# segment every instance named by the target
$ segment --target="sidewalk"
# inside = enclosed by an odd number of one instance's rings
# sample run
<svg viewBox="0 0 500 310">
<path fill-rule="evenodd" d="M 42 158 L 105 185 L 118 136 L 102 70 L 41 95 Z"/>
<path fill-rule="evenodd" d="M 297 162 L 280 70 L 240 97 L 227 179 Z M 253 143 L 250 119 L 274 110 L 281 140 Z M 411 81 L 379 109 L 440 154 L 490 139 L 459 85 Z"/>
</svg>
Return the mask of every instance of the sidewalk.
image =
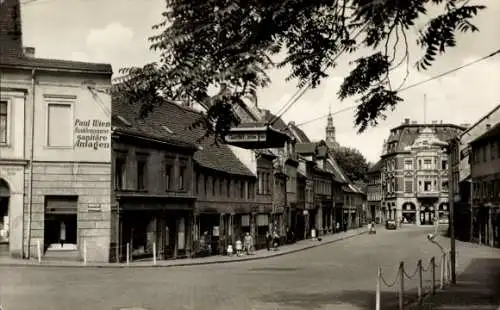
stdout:
<svg viewBox="0 0 500 310">
<path fill-rule="evenodd" d="M 413 304 L 407 310 L 458 310 L 462 309 L 467 310 L 500 310 L 500 249 L 495 249 L 477 245 L 470 244 L 467 249 L 462 250 L 457 256 L 459 267 L 457 271 L 457 283 L 446 287 L 440 291 L 438 290 L 434 296 L 428 296 L 421 305 Z"/>
<path fill-rule="evenodd" d="M 256 251 L 251 255 L 239 256 L 216 256 L 197 258 L 193 258 L 170 260 L 158 260 L 155 266 L 152 261 L 144 261 L 132 262 L 128 265 L 125 263 L 88 263 L 84 266 L 83 262 L 73 261 L 42 261 L 40 265 L 37 260 L 33 259 L 27 260 L 14 259 L 9 257 L 0 257 L 0 266 L 21 266 L 44 267 L 81 267 L 104 268 L 163 267 L 169 267 L 213 264 L 256 260 L 279 256 L 297 252 L 328 244 L 363 234 L 367 232 L 367 228 L 364 227 L 339 233 L 333 235 L 321 236 L 322 241 L 304 240 L 299 241 L 293 244 L 281 246 L 277 251 L 272 250 L 268 251 L 265 249 Z"/>
</svg>

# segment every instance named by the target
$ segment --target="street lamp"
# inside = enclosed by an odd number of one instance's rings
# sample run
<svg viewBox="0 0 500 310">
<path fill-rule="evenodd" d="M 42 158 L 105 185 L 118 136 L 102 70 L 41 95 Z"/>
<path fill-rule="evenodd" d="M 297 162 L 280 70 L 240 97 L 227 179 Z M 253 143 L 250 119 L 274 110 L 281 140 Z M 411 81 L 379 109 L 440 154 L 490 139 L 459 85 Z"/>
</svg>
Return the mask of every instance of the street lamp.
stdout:
<svg viewBox="0 0 500 310">
<path fill-rule="evenodd" d="M 448 155 L 448 183 L 449 220 L 450 242 L 450 252 L 451 274 L 451 283 L 456 285 L 456 255 L 455 232 L 455 219 L 454 215 L 455 203 L 460 200 L 460 196 L 455 188 L 455 183 L 453 177 L 452 163 L 453 157 L 453 153 L 455 149 L 459 147 L 459 141 L 455 136 L 449 143 L 446 148 Z M 458 156 L 458 164 L 460 164 L 460 160 Z"/>
</svg>

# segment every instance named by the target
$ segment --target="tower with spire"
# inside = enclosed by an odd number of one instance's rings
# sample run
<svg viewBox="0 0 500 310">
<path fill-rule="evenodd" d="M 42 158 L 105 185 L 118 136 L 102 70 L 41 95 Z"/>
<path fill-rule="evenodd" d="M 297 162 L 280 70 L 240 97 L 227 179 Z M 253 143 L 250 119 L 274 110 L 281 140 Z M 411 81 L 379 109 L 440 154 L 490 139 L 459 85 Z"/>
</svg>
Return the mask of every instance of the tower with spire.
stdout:
<svg viewBox="0 0 500 310">
<path fill-rule="evenodd" d="M 330 106 L 328 115 L 327 120 L 327 125 L 325 131 L 326 138 L 325 140 L 327 144 L 328 147 L 333 150 L 337 148 L 338 148 L 339 144 L 337 143 L 335 135 L 336 135 L 336 129 L 333 123 L 333 117 L 331 111 L 331 106 Z"/>
</svg>

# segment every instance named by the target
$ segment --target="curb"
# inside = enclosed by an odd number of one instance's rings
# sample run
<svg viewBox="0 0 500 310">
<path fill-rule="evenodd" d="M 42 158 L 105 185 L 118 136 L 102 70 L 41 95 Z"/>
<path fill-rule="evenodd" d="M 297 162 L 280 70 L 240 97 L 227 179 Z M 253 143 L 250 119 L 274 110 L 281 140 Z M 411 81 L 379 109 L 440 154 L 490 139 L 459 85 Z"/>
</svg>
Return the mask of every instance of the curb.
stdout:
<svg viewBox="0 0 500 310">
<path fill-rule="evenodd" d="M 16 262 L 12 262 L 2 263 L 0 260 L 0 267 L 29 267 L 38 268 L 42 267 L 57 268 L 85 268 L 89 269 L 120 268 L 163 268 L 182 267 L 191 266 L 208 265 L 219 264 L 234 263 L 267 259 L 299 252 L 326 245 L 351 238 L 368 233 L 368 230 L 364 230 L 353 234 L 344 236 L 333 240 L 320 242 L 299 248 L 273 254 L 266 256 L 261 256 L 247 257 L 235 259 L 218 261 L 216 260 L 210 261 L 190 262 L 173 264 L 153 265 L 151 261 L 151 265 L 136 265 L 132 264 L 128 265 L 121 263 L 98 264 L 94 265 L 90 264 L 86 265 L 81 264 L 65 264 L 55 263 L 53 264 L 49 263 L 47 264 L 43 262 L 40 264 L 27 260 L 30 263 Z"/>
</svg>

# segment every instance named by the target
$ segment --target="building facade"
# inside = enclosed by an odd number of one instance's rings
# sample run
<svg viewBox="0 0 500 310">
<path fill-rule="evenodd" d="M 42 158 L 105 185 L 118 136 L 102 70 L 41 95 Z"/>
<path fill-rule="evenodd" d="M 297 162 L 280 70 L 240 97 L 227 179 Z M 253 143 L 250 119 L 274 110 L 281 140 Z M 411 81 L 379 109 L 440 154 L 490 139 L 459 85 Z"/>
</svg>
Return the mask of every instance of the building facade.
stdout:
<svg viewBox="0 0 500 310">
<path fill-rule="evenodd" d="M 367 221 L 371 222 L 380 223 L 386 222 L 382 212 L 382 169 L 383 161 L 379 160 L 376 164 L 371 167 L 368 172 L 367 197 L 368 212 L 367 213 Z"/>
<path fill-rule="evenodd" d="M 77 259 L 81 259 L 84 243 L 87 247 L 87 260 L 92 261 L 107 261 L 110 246 L 111 204 L 111 99 L 104 93 L 111 85 L 112 70 L 110 65 L 35 58 L 33 48 L 23 48 L 22 39 L 19 1 L 10 0 L 0 5 L 0 40 L 3 48 L 9 46 L 7 54 L 4 49 L 0 58 L 0 162 L 2 226 L 3 251 L 15 257 L 36 257 L 38 248 L 44 256 L 55 255 L 63 250 L 65 255 Z"/>
<path fill-rule="evenodd" d="M 495 247 L 500 247 L 500 123 L 497 123 L 482 135 L 477 138 L 470 143 L 471 149 L 471 154 L 472 202 L 472 217 L 474 222 L 473 229 L 474 227 L 473 235 L 476 236 L 480 244 L 486 244 Z"/>
<path fill-rule="evenodd" d="M 451 138 L 461 133 L 465 128 L 457 125 L 434 122 L 430 124 L 424 124 L 410 123 L 409 118 L 401 125 L 392 129 L 382 158 L 383 164 L 382 184 L 383 194 L 383 210 L 385 218 L 396 220 L 399 224 L 433 225 L 440 219 L 443 223 L 447 222 L 448 212 L 448 166 L 446 149 Z"/>
<path fill-rule="evenodd" d="M 491 125 L 500 122 L 500 105 L 498 105 L 471 126 L 467 126 L 466 130 L 456 137 L 450 147 L 450 154 L 451 168 L 450 183 L 453 182 L 454 186 L 454 191 L 453 195 L 455 200 L 454 204 L 455 214 L 455 232 L 458 239 L 465 241 L 479 241 L 479 229 L 477 226 L 478 221 L 474 219 L 475 212 L 473 208 L 472 195 L 470 146 L 470 142 L 477 138 L 486 132 Z"/>
</svg>

